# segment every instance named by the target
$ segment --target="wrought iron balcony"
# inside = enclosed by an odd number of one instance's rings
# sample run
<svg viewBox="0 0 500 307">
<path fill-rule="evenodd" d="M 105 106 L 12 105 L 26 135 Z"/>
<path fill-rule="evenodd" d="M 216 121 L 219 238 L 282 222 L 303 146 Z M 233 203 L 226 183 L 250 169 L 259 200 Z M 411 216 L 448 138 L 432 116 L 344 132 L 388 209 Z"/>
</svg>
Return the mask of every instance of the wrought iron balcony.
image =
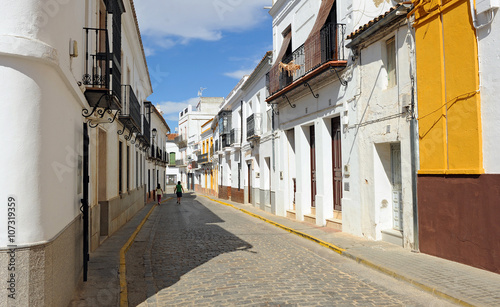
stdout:
<svg viewBox="0 0 500 307">
<path fill-rule="evenodd" d="M 88 28 L 84 28 L 85 32 L 85 61 L 84 74 L 82 80 L 82 84 L 86 86 L 85 96 L 90 106 L 94 107 L 96 106 L 110 110 L 120 110 L 121 106 L 121 90 L 120 81 L 116 85 L 113 79 L 116 75 L 120 75 L 117 69 L 114 69 L 117 64 L 112 61 L 113 55 L 110 51 L 110 47 L 108 33 L 108 29 Z M 113 63 L 113 70 L 110 64 Z"/>
<path fill-rule="evenodd" d="M 178 167 L 187 166 L 187 161 L 184 159 L 177 159 L 175 165 Z"/>
<path fill-rule="evenodd" d="M 129 85 L 122 85 L 122 103 L 123 105 L 121 115 L 120 113 L 119 119 L 129 130 L 139 132 L 141 131 L 141 118 L 140 105 L 138 100 L 131 86 Z"/>
<path fill-rule="evenodd" d="M 200 164 L 208 163 L 209 161 L 209 154 L 207 153 L 203 154 L 201 154 L 197 156 L 197 162 Z"/>
<path fill-rule="evenodd" d="M 221 144 L 220 142 L 221 150 L 222 150 L 230 146 L 230 134 L 223 134 L 220 136 Z"/>
<path fill-rule="evenodd" d="M 174 140 L 174 141 L 178 146 L 179 148 L 183 148 L 187 147 L 187 138 L 183 135 L 178 135 Z"/>
<path fill-rule="evenodd" d="M 260 137 L 262 129 L 262 114 L 260 113 L 255 113 L 247 117 L 247 139 L 257 138 Z"/>
<path fill-rule="evenodd" d="M 315 36 L 299 47 L 290 55 L 282 59 L 280 63 L 287 64 L 293 63 L 288 70 L 283 68 L 278 65 L 273 66 L 267 76 L 267 88 L 270 96 L 278 92 L 304 76 L 325 64 L 332 61 L 337 62 L 335 65 L 339 67 L 345 67 L 347 63 L 344 48 L 345 24 L 340 24 L 326 23 L 320 31 L 319 35 Z"/>
<path fill-rule="evenodd" d="M 241 129 L 239 128 L 234 128 L 231 130 L 230 137 L 230 141 L 231 145 L 233 145 L 237 146 L 241 145 Z"/>
</svg>

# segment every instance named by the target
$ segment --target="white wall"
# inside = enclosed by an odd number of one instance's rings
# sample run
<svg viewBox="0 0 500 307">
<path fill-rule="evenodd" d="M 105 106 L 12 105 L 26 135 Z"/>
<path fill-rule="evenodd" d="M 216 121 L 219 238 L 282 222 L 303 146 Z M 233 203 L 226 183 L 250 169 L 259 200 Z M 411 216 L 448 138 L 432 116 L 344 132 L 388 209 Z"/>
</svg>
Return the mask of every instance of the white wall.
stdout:
<svg viewBox="0 0 500 307">
<path fill-rule="evenodd" d="M 482 85 L 480 89 L 481 93 L 481 109 L 483 142 L 483 155 L 485 172 L 491 174 L 500 174 L 500 165 L 498 162 L 500 155 L 500 141 L 499 143 L 500 128 L 498 124 L 500 121 L 500 108 L 499 104 L 500 90 L 498 85 L 500 81 L 500 71 L 498 68 L 498 60 L 500 57 L 500 50 L 498 47 L 500 43 L 500 19 L 499 21 L 498 10 L 491 24 L 477 31 L 478 35 L 479 44 L 478 44 L 480 61 L 479 65 L 481 81 Z M 484 22 L 485 16 L 479 15 L 480 21 Z"/>
</svg>

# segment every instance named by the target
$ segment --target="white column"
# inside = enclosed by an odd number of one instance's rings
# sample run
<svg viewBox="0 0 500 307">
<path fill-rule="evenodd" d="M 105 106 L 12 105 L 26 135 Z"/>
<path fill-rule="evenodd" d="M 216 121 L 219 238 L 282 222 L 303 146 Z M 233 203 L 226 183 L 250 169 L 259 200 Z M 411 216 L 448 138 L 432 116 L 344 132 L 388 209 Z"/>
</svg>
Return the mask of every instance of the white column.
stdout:
<svg viewBox="0 0 500 307">
<path fill-rule="evenodd" d="M 326 119 L 319 119 L 316 123 L 316 186 L 317 190 L 316 201 L 316 224 L 322 226 L 326 225 L 326 219 L 333 217 L 333 180 L 332 157 L 332 141 L 330 132 L 331 126 L 330 118 Z"/>
<path fill-rule="evenodd" d="M 295 128 L 296 156 L 296 182 L 297 186 L 296 199 L 296 218 L 302 221 L 305 214 L 311 214 L 311 179 L 310 156 L 310 146 L 308 138 L 309 127 L 305 126 L 299 126 Z"/>
</svg>

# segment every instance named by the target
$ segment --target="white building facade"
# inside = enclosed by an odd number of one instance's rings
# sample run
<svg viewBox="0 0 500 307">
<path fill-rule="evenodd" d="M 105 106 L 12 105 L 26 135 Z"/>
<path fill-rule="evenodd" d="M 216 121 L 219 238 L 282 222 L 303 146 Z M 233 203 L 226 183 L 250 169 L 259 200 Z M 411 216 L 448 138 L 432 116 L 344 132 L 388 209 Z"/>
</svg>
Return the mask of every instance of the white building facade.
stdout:
<svg viewBox="0 0 500 307">
<path fill-rule="evenodd" d="M 132 0 L 53 1 L 45 2 L 30 0 L 12 2 L 0 12 L 0 75 L 3 98 L 9 101 L 1 118 L 2 131 L 10 131 L 4 135 L 11 148 L 0 152 L 2 167 L 0 178 L 2 198 L 11 200 L 12 213 L 9 220 L 6 211 L 0 214 L 2 228 L 13 227 L 10 238 L 4 231 L 0 236 L 0 260 L 16 259 L 14 288 L 0 290 L 0 305 L 11 305 L 14 301 L 8 297 L 7 292 L 16 295 L 15 306 L 66 306 L 86 273 L 89 250 L 93 250 L 106 238 L 128 221 L 145 204 L 145 160 L 150 141 L 150 124 L 146 118 L 148 104 L 144 101 L 152 92 L 148 71 Z M 1 270 L 0 277 L 7 281 L 7 270 Z"/>
<path fill-rule="evenodd" d="M 194 152 L 199 149 L 202 127 L 208 120 L 212 119 L 217 113 L 219 106 L 223 102 L 223 98 L 217 97 L 200 97 L 197 106 L 194 108 L 190 105 L 185 109 L 179 113 L 179 135 L 175 140 L 175 141 L 179 148 L 179 156 L 176 163 L 180 171 L 181 183 L 190 190 L 195 190 L 195 185 L 200 185 L 194 170 L 197 166 L 196 162 L 197 158 L 197 153 Z"/>
<path fill-rule="evenodd" d="M 269 95 L 265 101 L 274 106 L 279 147 L 276 171 L 269 184 L 277 195 L 276 213 L 282 215 L 377 240 L 383 239 L 411 248 L 413 240 L 413 196 L 411 180 L 409 123 L 406 119 L 408 106 L 411 100 L 411 92 L 409 66 L 410 54 L 407 38 L 407 27 L 403 24 L 394 22 L 391 26 L 380 27 L 374 36 L 365 31 L 362 40 L 351 46 L 354 52 L 346 47 L 346 36 L 372 19 L 388 17 L 386 13 L 392 10 L 389 3 L 338 1 L 275 1 L 270 13 L 273 18 L 274 58 L 268 79 Z M 372 21 L 362 29 L 374 26 Z"/>
<path fill-rule="evenodd" d="M 277 214 L 275 187 L 278 185 L 276 168 L 277 162 L 278 143 L 277 134 L 273 130 L 273 119 L 276 114 L 272 110 L 274 106 L 266 103 L 265 98 L 268 96 L 266 84 L 266 75 L 269 71 L 271 67 L 272 57 L 272 52 L 268 51 L 242 86 L 243 96 L 243 136 L 242 147 L 243 173 L 242 178 L 245 189 L 244 203 L 249 203 L 263 210 Z"/>
</svg>

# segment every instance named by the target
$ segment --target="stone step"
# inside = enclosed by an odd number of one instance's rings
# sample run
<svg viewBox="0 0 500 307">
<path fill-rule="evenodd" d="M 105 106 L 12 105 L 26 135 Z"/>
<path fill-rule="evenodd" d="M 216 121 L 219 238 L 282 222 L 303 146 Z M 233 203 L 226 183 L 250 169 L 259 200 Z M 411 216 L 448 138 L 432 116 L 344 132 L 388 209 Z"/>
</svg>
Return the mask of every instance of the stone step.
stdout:
<svg viewBox="0 0 500 307">
<path fill-rule="evenodd" d="M 341 231 L 342 231 L 342 221 L 341 219 L 331 218 L 326 220 L 326 227 Z"/>
</svg>

